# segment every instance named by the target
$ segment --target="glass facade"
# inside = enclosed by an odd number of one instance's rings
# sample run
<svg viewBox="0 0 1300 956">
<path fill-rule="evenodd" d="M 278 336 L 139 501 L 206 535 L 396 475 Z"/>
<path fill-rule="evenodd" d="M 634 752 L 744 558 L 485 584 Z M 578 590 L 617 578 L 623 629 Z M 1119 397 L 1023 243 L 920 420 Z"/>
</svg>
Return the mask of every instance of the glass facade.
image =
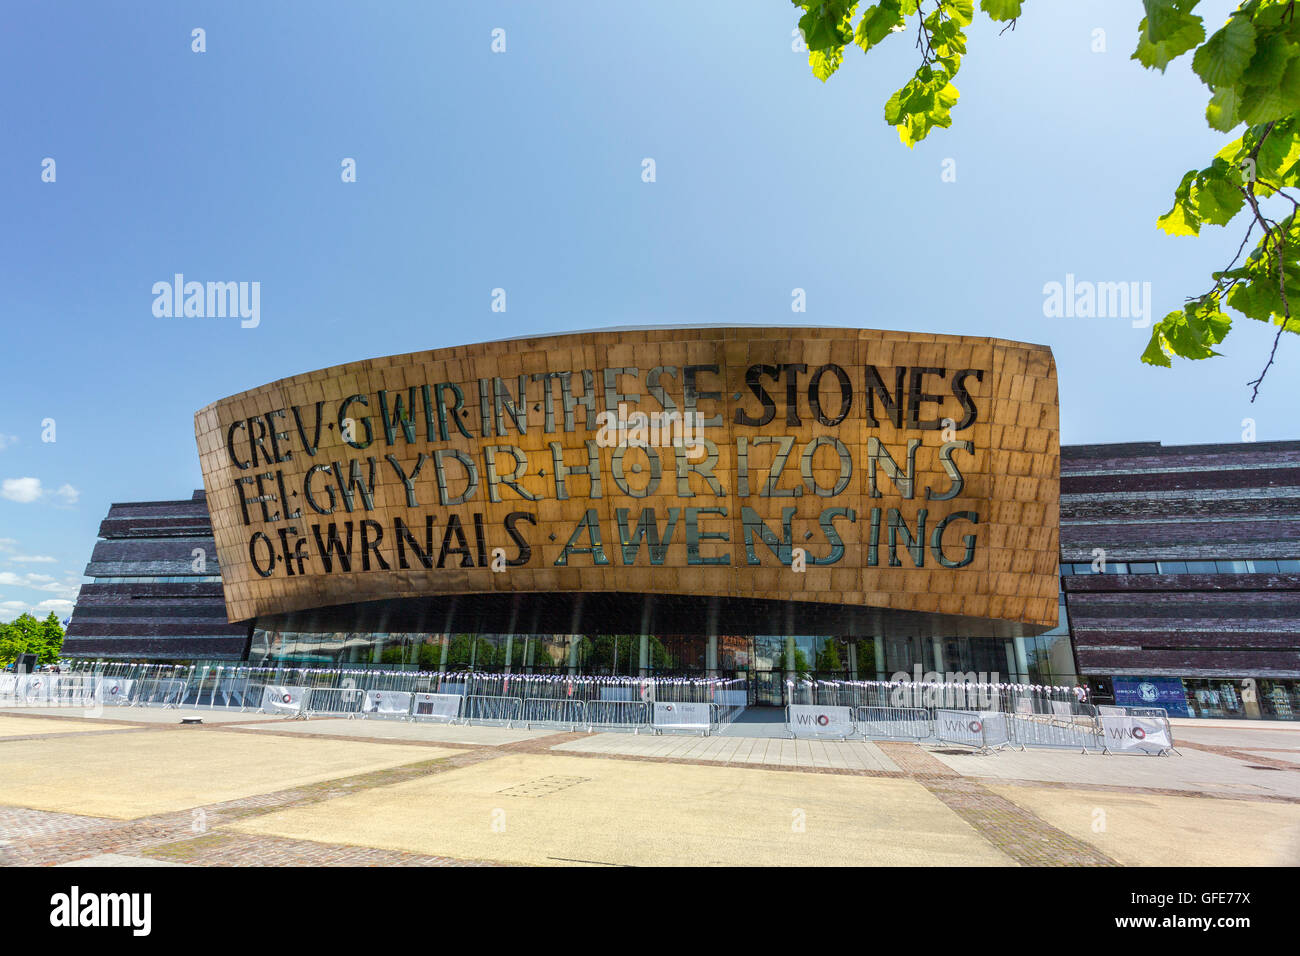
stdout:
<svg viewBox="0 0 1300 956">
<path fill-rule="evenodd" d="M 1180 708 L 1172 698 L 1151 699 L 1152 706 L 1164 706 L 1172 716 L 1293 721 L 1300 719 L 1300 680 L 1285 680 L 1256 678 L 1090 677 L 1087 682 L 1094 697 L 1101 702 L 1133 703 L 1141 705 L 1141 701 L 1118 700 L 1115 688 L 1120 682 L 1168 685 L 1186 705 Z"/>
<path fill-rule="evenodd" d="M 1234 680 L 1185 678 L 1183 682 L 1186 693 L 1189 713 L 1193 716 L 1295 721 L 1300 713 L 1300 681 L 1258 679 Z"/>
<path fill-rule="evenodd" d="M 975 674 L 978 680 L 1072 685 L 1078 682 L 1062 604 L 1060 626 L 1041 636 L 1006 639 L 944 636 L 892 635 L 877 637 L 782 635 L 733 636 L 675 635 L 460 634 L 331 632 L 315 633 L 255 628 L 249 662 L 404 668 L 433 671 L 467 670 L 608 675 L 719 676 L 749 680 L 753 704 L 783 705 L 787 678 L 882 680 L 903 674 L 912 679 L 947 673 Z"/>
</svg>

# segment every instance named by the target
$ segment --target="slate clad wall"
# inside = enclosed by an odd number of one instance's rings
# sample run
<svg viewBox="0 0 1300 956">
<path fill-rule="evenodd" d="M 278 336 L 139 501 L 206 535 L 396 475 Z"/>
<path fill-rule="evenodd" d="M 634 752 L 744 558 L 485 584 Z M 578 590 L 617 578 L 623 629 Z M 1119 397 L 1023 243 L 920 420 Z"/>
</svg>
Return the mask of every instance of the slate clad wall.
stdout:
<svg viewBox="0 0 1300 956">
<path fill-rule="evenodd" d="M 93 583 L 82 586 L 63 649 L 68 656 L 85 658 L 212 659 L 240 659 L 245 655 L 249 626 L 227 623 L 222 584 L 200 579 L 220 575 L 204 492 L 196 491 L 191 500 L 114 504 L 100 527 L 100 537 L 84 574 L 96 578 L 139 578 L 131 583 Z M 193 549 L 203 548 L 206 564 L 202 573 L 193 569 Z M 148 583 L 148 577 L 190 577 L 194 581 Z"/>
<path fill-rule="evenodd" d="M 1062 447 L 1061 474 L 1061 562 L 1092 562 L 1094 548 L 1104 548 L 1108 562 L 1300 559 L 1300 441 L 1164 447 L 1154 443 Z M 1080 671 L 1089 674 L 1200 677 L 1300 677 L 1300 574 L 1268 574 L 1088 575 L 1062 577 Z"/>
</svg>

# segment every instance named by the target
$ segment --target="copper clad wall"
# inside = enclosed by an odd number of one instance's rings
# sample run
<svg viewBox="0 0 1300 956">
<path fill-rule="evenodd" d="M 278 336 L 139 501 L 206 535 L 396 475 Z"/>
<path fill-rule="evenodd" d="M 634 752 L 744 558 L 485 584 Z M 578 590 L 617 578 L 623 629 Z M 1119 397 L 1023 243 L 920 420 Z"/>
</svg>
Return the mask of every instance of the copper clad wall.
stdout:
<svg viewBox="0 0 1300 956">
<path fill-rule="evenodd" d="M 846 329 L 796 328 L 668 328 L 606 331 L 491 342 L 368 360 L 298 375 L 215 402 L 196 413 L 196 437 L 231 622 L 315 607 L 425 595 L 577 591 L 739 597 L 892 609 L 1016 622 L 1036 630 L 1056 624 L 1058 582 L 1059 426 L 1055 364 L 1048 348 L 992 339 Z M 599 409 L 604 409 L 603 369 L 636 367 L 640 374 L 619 376 L 622 391 L 641 393 L 633 410 L 656 412 L 660 405 L 647 393 L 646 374 L 653 366 L 675 366 L 678 375 L 660 380 L 681 409 L 684 366 L 718 366 L 698 375 L 698 390 L 720 392 L 720 399 L 699 402 L 703 415 L 721 414 L 723 425 L 703 432 L 719 448 L 715 475 L 724 493 L 717 496 L 697 474 L 687 477 L 693 497 L 679 496 L 672 449 L 660 449 L 664 470 L 656 493 L 642 498 L 620 492 L 611 475 L 612 447 L 600 448 L 603 496 L 589 499 L 585 476 L 569 476 L 569 500 L 556 500 L 550 442 L 559 442 L 569 466 L 585 461 L 588 431 L 580 405 L 576 430 L 565 433 L 558 385 L 551 381 L 558 423 L 553 433 L 543 431 L 542 382 L 529 379 L 525 435 L 506 418 L 504 436 L 480 437 L 479 379 L 502 378 L 513 394 L 520 374 L 573 372 L 573 392 L 582 392 L 581 370 L 594 370 Z M 954 436 L 974 443 L 974 454 L 954 453 L 966 485 L 955 500 L 926 501 L 922 489 L 946 490 L 951 483 L 939 460 L 940 431 L 894 426 L 875 399 L 878 428 L 866 421 L 866 366 L 875 366 L 891 389 L 896 366 L 946 369 L 946 377 L 928 376 L 925 390 L 941 396 L 920 418 L 961 420 L 965 411 L 950 386 L 957 369 L 981 369 L 985 377 L 965 381 L 979 414 L 975 423 Z M 502 525 L 510 512 L 532 512 L 538 523 L 517 525 L 533 549 L 528 564 L 500 573 L 450 560 L 444 568 L 399 568 L 394 521 L 400 518 L 422 542 L 428 513 L 435 516 L 435 548 L 453 511 L 458 514 L 474 551 L 474 513 L 482 513 L 488 547 L 517 551 Z M 853 469 L 847 488 L 835 496 L 761 497 L 775 444 L 750 447 L 750 496 L 737 496 L 737 437 L 784 436 L 796 439 L 779 487 L 800 487 L 799 454 L 815 436 L 834 436 L 850 450 Z M 446 382 L 460 384 L 471 438 L 427 441 L 423 410 L 416 408 L 416 442 L 408 443 L 400 427 L 391 446 L 386 440 L 376 397 L 381 389 L 407 400 L 409 388 Z M 853 508 L 857 521 L 835 521 L 846 551 L 840 561 L 795 574 L 757 541 L 758 567 L 747 563 L 742 508 L 748 506 L 780 535 L 782 507 L 796 507 L 791 544 L 823 557 L 830 548 L 817 519 L 827 507 Z M 314 513 L 301 497 L 308 468 L 370 457 L 377 459 L 374 511 Z M 460 507 L 440 507 L 430 461 L 415 482 L 417 507 L 408 508 L 405 490 L 384 456 L 394 455 L 407 475 L 434 448 L 457 448 L 476 460 L 480 473 L 476 497 Z M 311 527 L 368 520 L 379 522 L 385 535 L 378 549 L 391 570 L 362 570 L 355 542 L 352 571 L 324 573 Z M 226 442 L 233 423 L 283 410 L 273 421 L 291 437 L 280 443 L 289 460 L 242 470 L 230 460 Z M 888 528 L 881 522 L 879 566 L 868 565 L 869 512 L 896 507 L 914 533 L 920 507 L 930 511 L 922 568 L 901 547 L 902 567 L 889 567 Z M 763 408 L 745 382 L 749 366 L 801 363 L 798 427 L 786 423 L 786 380 L 763 380 L 776 405 L 776 417 L 763 427 L 735 424 L 737 407 L 754 416 Z M 316 402 L 324 402 L 325 423 L 334 424 L 343 398 L 364 394 L 370 406 L 353 405 L 350 417 L 371 416 L 374 442 L 362 451 L 344 444 L 337 427 L 323 427 L 316 455 L 305 454 L 290 408 L 301 406 L 310 437 Z M 642 508 L 654 508 L 661 531 L 670 508 L 684 509 L 661 566 L 651 565 L 644 542 L 626 566 L 615 514 L 626 507 L 633 527 Z M 854 394 L 848 417 L 834 426 L 817 423 L 808 404 L 807 383 L 818 368 L 832 363 L 845 370 Z M 528 456 L 523 488 L 545 497 L 530 503 L 502 487 L 502 502 L 488 501 L 482 451 L 488 445 L 515 445 Z M 873 436 L 903 465 L 909 439 L 919 439 L 915 498 L 905 499 L 881 470 L 880 499 L 867 496 L 868 440 Z M 250 538 L 260 530 L 281 551 L 280 531 L 293 526 L 287 540 L 308 539 L 304 572 L 290 576 L 281 558 L 264 578 L 250 559 Z M 935 521 L 956 510 L 978 512 L 978 525 L 957 521 L 943 540 L 950 556 L 962 553 L 962 535 L 976 534 L 975 558 L 964 568 L 940 568 L 927 547 Z M 281 520 L 265 522 L 256 503 L 246 525 L 239 500 L 256 494 L 241 478 L 281 471 L 289 507 L 302 515 L 287 521 L 276 481 L 265 481 Z M 589 507 L 598 513 L 606 566 L 578 553 L 556 566 L 565 544 Z M 698 542 L 701 556 L 730 556 L 726 566 L 691 564 L 684 534 L 686 508 L 726 508 L 726 515 L 699 514 L 698 528 L 730 537 Z M 813 458 L 817 487 L 834 487 L 840 467 L 834 450 L 824 445 Z M 820 392 L 830 410 L 840 407 L 837 378 L 827 373 Z M 628 472 L 628 485 L 641 489 L 648 475 Z M 249 427 L 234 425 L 237 442 L 245 442 Z M 624 461 L 645 464 L 648 458 L 635 450 Z"/>
</svg>

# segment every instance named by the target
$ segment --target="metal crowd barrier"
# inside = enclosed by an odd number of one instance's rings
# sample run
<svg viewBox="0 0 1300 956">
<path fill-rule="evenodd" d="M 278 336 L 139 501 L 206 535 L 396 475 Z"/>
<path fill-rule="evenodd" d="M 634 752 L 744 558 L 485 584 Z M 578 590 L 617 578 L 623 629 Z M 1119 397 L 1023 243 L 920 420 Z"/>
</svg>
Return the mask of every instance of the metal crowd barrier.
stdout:
<svg viewBox="0 0 1300 956">
<path fill-rule="evenodd" d="M 409 718 L 414 697 L 410 691 L 379 690 L 368 690 L 364 693 L 361 711 L 361 718 L 374 718 L 393 717 L 404 719 Z"/>
<path fill-rule="evenodd" d="M 921 681 L 803 680 L 786 682 L 790 702 L 796 704 L 862 707 L 886 707 L 927 710 L 931 713 L 939 709 L 985 712 L 1047 713 L 1064 711 L 1066 705 L 1072 709 L 1083 701 L 1081 689 L 1075 687 L 985 682 L 961 679 L 958 675 L 949 675 L 958 679 Z"/>
<path fill-rule="evenodd" d="M 859 733 L 868 738 L 892 740 L 923 740 L 931 737 L 933 733 L 929 711 L 919 708 L 902 708 L 871 706 L 860 706 L 856 709 L 855 718 Z"/>
<path fill-rule="evenodd" d="M 423 719 L 438 720 L 453 723 L 460 718 L 463 695 L 426 692 L 414 692 L 412 697 L 411 720 Z"/>
<path fill-rule="evenodd" d="M 625 700 L 595 700 L 586 702 L 585 711 L 588 731 L 592 731 L 598 728 L 603 730 L 630 729 L 635 734 L 650 724 L 649 707 L 645 702 Z"/>
<path fill-rule="evenodd" d="M 1099 708 L 1100 714 L 1097 720 L 1100 734 L 1107 751 L 1110 750 L 1108 739 L 1114 740 L 1107 731 L 1113 732 L 1114 728 L 1107 728 L 1105 718 L 1110 717 L 1132 718 L 1158 722 L 1163 728 L 1163 733 L 1168 742 L 1168 747 L 1149 752 L 1165 753 L 1166 751 L 1181 755 L 1174 745 L 1174 738 L 1167 710 L 1160 707 L 1132 707 L 1113 705 L 1104 705 Z M 1122 742 L 1122 733 L 1117 742 Z"/>
<path fill-rule="evenodd" d="M 986 752 L 1011 745 L 1008 715 L 998 711 L 966 711 L 937 709 L 934 718 L 934 738 L 942 742 L 970 746 L 981 752 Z"/>
<path fill-rule="evenodd" d="M 1071 749 L 1084 751 L 1105 749 L 1102 733 L 1096 718 L 1083 715 L 1065 718 L 1049 716 L 1011 714 L 1006 717 L 1011 733 L 1011 740 L 1018 746 Z"/>
<path fill-rule="evenodd" d="M 790 704 L 785 709 L 785 724 L 788 732 L 795 738 L 831 738 L 845 740 L 857 733 L 857 727 L 853 720 L 852 708 L 844 705 L 815 703 L 813 704 Z"/>
<path fill-rule="evenodd" d="M 466 695 L 463 699 L 461 720 L 467 725 L 471 725 L 474 721 L 485 722 L 500 722 L 511 728 L 519 718 L 523 700 L 517 697 L 478 695 Z"/>
<path fill-rule="evenodd" d="M 311 689 L 302 685 L 266 684 L 262 686 L 262 693 L 257 711 L 264 713 L 271 713 L 290 718 L 305 718 L 304 705 L 309 701 Z"/>
<path fill-rule="evenodd" d="M 27 707 L 78 707 L 83 708 L 99 706 L 99 682 L 93 678 L 37 673 L 29 674 L 0 675 L 0 706 Z"/>
<path fill-rule="evenodd" d="M 185 694 L 187 681 L 175 678 L 148 678 L 141 682 L 131 706 L 160 706 L 165 709 L 178 707 Z"/>
<path fill-rule="evenodd" d="M 300 713 L 306 716 L 324 715 L 354 717 L 362 712 L 365 693 L 357 688 L 308 688 L 303 697 Z"/>
<path fill-rule="evenodd" d="M 697 732 L 704 736 L 708 736 L 718 724 L 717 705 L 698 701 L 656 700 L 650 710 L 652 731 L 656 734 L 679 731 Z"/>
<path fill-rule="evenodd" d="M 560 726 L 566 726 L 575 731 L 581 726 L 587 723 L 585 702 L 581 700 L 537 698 L 525 698 L 522 704 L 522 720 L 529 730 L 536 723 Z"/>
</svg>

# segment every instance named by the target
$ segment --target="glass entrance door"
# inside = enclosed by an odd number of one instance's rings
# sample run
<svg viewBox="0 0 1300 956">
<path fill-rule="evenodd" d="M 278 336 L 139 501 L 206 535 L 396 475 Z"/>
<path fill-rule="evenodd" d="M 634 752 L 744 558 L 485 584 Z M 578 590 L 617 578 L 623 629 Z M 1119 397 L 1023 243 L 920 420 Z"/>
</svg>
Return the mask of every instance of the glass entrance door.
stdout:
<svg viewBox="0 0 1300 956">
<path fill-rule="evenodd" d="M 785 706 L 783 671 L 755 670 L 752 679 L 754 706 L 774 706 L 781 707 Z"/>
</svg>

